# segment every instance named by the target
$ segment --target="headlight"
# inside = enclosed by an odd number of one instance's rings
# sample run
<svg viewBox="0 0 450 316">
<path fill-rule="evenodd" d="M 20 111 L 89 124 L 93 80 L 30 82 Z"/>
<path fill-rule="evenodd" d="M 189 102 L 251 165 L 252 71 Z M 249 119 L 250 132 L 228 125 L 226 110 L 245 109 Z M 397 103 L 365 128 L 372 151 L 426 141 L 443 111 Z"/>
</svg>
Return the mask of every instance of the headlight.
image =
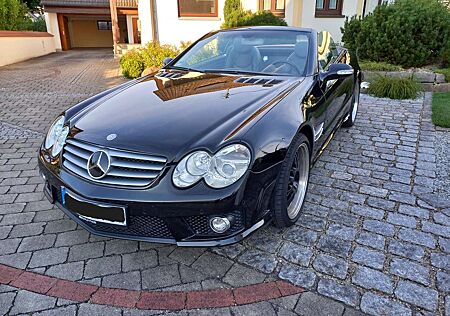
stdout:
<svg viewBox="0 0 450 316">
<path fill-rule="evenodd" d="M 65 119 L 64 116 L 59 116 L 54 122 L 51 126 L 47 134 L 44 145 L 45 148 L 48 149 L 52 148 L 51 154 L 54 156 L 58 155 L 62 148 L 65 142 L 65 140 L 69 132 L 69 128 L 64 126 Z"/>
<path fill-rule="evenodd" d="M 182 188 L 187 187 L 194 184 L 202 178 L 204 178 L 207 184 L 214 188 L 222 188 L 231 185 L 240 179 L 244 174 L 248 168 L 251 158 L 250 150 L 246 146 L 239 144 L 233 144 L 222 149 L 211 157 L 207 152 L 199 151 L 189 154 L 180 161 L 173 174 L 173 181 L 176 186 Z"/>
</svg>

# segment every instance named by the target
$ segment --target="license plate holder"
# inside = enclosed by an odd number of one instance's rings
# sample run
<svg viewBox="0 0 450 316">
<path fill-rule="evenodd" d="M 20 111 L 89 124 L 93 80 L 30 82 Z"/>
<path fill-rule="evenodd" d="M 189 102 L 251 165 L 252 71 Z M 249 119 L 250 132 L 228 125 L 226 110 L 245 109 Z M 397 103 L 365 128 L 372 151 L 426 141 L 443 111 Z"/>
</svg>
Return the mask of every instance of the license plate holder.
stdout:
<svg viewBox="0 0 450 316">
<path fill-rule="evenodd" d="M 61 186 L 62 205 L 81 219 L 95 224 L 98 223 L 102 223 L 121 226 L 127 226 L 127 220 L 126 207 L 110 204 L 91 201 L 83 198 L 71 192 L 65 188 Z"/>
</svg>

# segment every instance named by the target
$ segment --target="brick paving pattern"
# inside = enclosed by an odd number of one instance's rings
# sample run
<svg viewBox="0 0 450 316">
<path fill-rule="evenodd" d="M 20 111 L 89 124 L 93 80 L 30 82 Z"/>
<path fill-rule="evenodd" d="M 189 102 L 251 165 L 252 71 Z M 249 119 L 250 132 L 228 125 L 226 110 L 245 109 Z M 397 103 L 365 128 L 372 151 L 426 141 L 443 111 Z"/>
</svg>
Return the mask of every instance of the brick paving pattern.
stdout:
<svg viewBox="0 0 450 316">
<path fill-rule="evenodd" d="M 79 227 L 43 198 L 41 181 L 37 169 L 37 149 L 49 124 L 62 110 L 94 94 L 124 81 L 119 75 L 116 61 L 111 58 L 108 51 L 86 51 L 60 53 L 0 68 L 0 264 L 31 272 L 4 283 L 0 275 L 0 286 L 0 314 L 73 315 L 149 315 L 166 313 L 162 309 L 143 312 L 136 309 L 95 304 L 105 301 L 105 288 L 126 289 L 122 293 L 130 301 L 135 300 L 134 291 L 147 298 L 138 308 L 145 309 L 145 303 L 155 299 L 155 290 L 168 292 L 161 295 L 161 300 L 176 300 L 173 293 L 182 293 L 189 297 L 187 309 L 176 313 L 182 315 L 345 315 L 374 314 L 424 315 L 431 314 L 450 315 L 450 200 L 447 189 L 441 188 L 447 175 L 436 167 L 447 164 L 437 161 L 435 149 L 437 133 L 430 120 L 430 95 L 414 100 L 396 101 L 363 96 L 359 117 L 354 128 L 340 130 L 312 171 L 311 183 L 302 216 L 298 223 L 289 229 L 281 230 L 268 226 L 245 241 L 229 247 L 210 249 L 187 249 L 166 245 L 118 240 L 94 236 Z M 309 291 L 254 303 L 255 299 L 235 295 L 228 307 L 208 310 L 196 309 L 199 305 L 197 291 L 214 290 L 208 302 L 214 306 L 231 288 L 236 293 L 246 294 L 245 286 L 264 286 L 280 279 Z M 57 291 L 65 286 L 80 294 L 79 303 L 64 298 L 67 293 Z M 99 288 L 92 297 L 89 288 Z"/>
</svg>

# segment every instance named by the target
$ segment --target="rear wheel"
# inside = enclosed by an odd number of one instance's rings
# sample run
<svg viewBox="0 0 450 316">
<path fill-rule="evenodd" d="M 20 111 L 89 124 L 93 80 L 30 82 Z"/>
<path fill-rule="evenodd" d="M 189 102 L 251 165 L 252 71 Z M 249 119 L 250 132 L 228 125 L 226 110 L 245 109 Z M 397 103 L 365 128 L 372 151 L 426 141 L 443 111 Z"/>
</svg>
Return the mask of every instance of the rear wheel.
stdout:
<svg viewBox="0 0 450 316">
<path fill-rule="evenodd" d="M 353 93 L 352 101 L 352 105 L 348 114 L 348 118 L 344 121 L 342 125 L 345 127 L 350 127 L 354 125 L 357 115 L 360 99 L 360 84 L 359 80 L 358 80 L 355 85 Z"/>
<path fill-rule="evenodd" d="M 275 185 L 274 191 L 272 211 L 274 222 L 276 226 L 281 228 L 291 226 L 297 221 L 300 216 L 300 212 L 304 202 L 308 185 L 310 168 L 310 145 L 306 136 L 302 134 L 298 134 L 293 141 L 282 164 L 280 172 Z"/>
</svg>

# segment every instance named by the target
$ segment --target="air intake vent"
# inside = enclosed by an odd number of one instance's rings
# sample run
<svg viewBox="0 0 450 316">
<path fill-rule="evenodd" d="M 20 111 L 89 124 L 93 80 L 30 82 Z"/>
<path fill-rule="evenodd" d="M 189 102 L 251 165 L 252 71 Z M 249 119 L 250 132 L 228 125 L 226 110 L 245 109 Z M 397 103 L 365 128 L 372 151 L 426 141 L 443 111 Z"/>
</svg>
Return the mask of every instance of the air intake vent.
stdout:
<svg viewBox="0 0 450 316">
<path fill-rule="evenodd" d="M 172 79 L 181 77 L 184 74 L 177 72 L 161 72 L 156 75 L 159 77 L 168 78 L 172 78 Z"/>
<path fill-rule="evenodd" d="M 282 82 L 282 80 L 276 79 L 256 78 L 251 78 L 253 77 L 247 78 L 249 77 L 244 77 L 236 80 L 236 82 L 240 83 L 247 84 L 261 85 L 270 86 L 278 84 Z"/>
<path fill-rule="evenodd" d="M 166 164 L 166 158 L 162 157 L 143 154 L 102 147 L 90 144 L 73 139 L 68 139 L 63 152 L 63 166 L 68 170 L 83 178 L 99 183 L 111 185 L 137 187 L 148 186 L 159 176 Z M 100 179 L 95 179 L 90 176 L 87 170 L 87 163 L 90 156 L 95 152 L 100 150 L 107 153 L 110 158 L 110 167 L 104 177 Z"/>
</svg>

